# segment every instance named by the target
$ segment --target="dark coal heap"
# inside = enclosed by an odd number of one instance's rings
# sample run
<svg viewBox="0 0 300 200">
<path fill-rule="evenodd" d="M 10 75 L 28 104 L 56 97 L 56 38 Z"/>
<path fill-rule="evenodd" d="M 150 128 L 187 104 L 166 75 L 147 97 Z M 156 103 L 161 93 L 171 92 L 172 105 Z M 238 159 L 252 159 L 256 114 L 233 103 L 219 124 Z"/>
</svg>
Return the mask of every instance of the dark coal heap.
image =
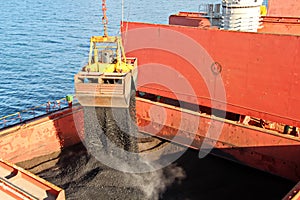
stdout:
<svg viewBox="0 0 300 200">
<path fill-rule="evenodd" d="M 79 199 L 90 200 L 133 200 L 138 199 L 147 200 L 170 199 L 263 199 L 282 199 L 287 192 L 293 187 L 294 183 L 262 172 L 254 169 L 243 166 L 209 155 L 202 159 L 198 159 L 198 152 L 194 150 L 187 150 L 176 162 L 161 169 L 143 173 L 127 173 L 131 169 L 140 167 L 142 172 L 144 168 L 151 168 L 153 163 L 144 163 L 144 166 L 135 164 L 141 163 L 140 154 L 124 154 L 124 150 L 130 153 L 136 153 L 140 151 L 138 138 L 141 136 L 137 131 L 135 124 L 135 110 L 134 101 L 132 101 L 129 109 L 96 108 L 84 107 L 85 119 L 85 140 L 83 144 L 79 144 L 63 150 L 56 165 L 42 172 L 37 174 L 41 177 L 64 189 L 68 200 L 75 200 Z M 164 144 L 164 142 L 160 142 L 153 146 L 159 148 L 159 144 Z M 107 166 L 116 166 L 121 170 L 111 167 Z M 170 155 L 159 155 L 166 158 Z M 180 146 L 174 144 L 175 149 Z M 150 149 L 155 152 L 155 147 Z"/>
<path fill-rule="evenodd" d="M 134 174 L 121 172 L 108 167 L 97 160 L 87 152 L 83 144 L 79 144 L 62 151 L 58 162 L 54 167 L 37 174 L 39 176 L 66 190 L 66 200 L 105 200 L 120 199 L 129 200 L 133 199 L 152 200 L 178 200 L 185 199 L 189 200 L 208 199 L 216 200 L 219 199 L 237 200 L 242 199 L 250 200 L 255 199 L 268 199 L 281 200 L 291 189 L 296 183 L 232 162 L 209 155 L 202 159 L 198 159 L 198 152 L 190 149 L 181 156 L 175 163 L 155 172 L 150 173 Z"/>
<path fill-rule="evenodd" d="M 166 188 L 169 183 L 178 182 L 184 177 L 184 172 L 178 167 L 171 165 L 165 169 L 153 172 L 137 174 L 131 173 L 125 173 L 108 167 L 100 162 L 88 153 L 83 145 L 80 144 L 72 147 L 72 150 L 68 149 L 61 153 L 60 159 L 56 166 L 42 172 L 38 175 L 59 186 L 65 189 L 66 193 L 67 199 L 88 199 L 95 200 L 102 199 L 100 200 L 113 199 L 159 199 L 159 195 Z"/>
<path fill-rule="evenodd" d="M 173 165 L 169 165 L 164 171 L 163 169 L 148 171 L 155 168 L 151 164 L 144 162 L 139 159 L 138 138 L 139 137 L 136 125 L 135 110 L 135 97 L 131 98 L 130 108 L 104 108 L 84 107 L 85 131 L 85 139 L 83 142 L 84 146 L 80 145 L 71 151 L 62 152 L 57 166 L 39 174 L 41 176 L 65 189 L 67 194 L 67 199 L 158 199 L 167 186 L 177 180 L 179 181 L 184 178 L 184 172 L 179 168 Z M 135 173 L 130 173 L 127 171 L 135 171 Z"/>
</svg>

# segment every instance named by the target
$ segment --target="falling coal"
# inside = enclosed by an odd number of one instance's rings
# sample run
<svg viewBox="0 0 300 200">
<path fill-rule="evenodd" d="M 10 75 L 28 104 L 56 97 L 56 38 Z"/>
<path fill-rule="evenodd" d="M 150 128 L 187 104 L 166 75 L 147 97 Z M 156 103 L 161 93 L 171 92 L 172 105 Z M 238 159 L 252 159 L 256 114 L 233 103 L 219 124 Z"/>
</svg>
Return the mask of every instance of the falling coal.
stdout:
<svg viewBox="0 0 300 200">
<path fill-rule="evenodd" d="M 66 193 L 67 200 L 73 200 L 84 199 L 88 200 L 117 199 L 196 199 L 241 199 L 241 195 L 246 199 L 282 199 L 296 183 L 235 163 L 209 155 L 203 159 L 198 159 L 198 152 L 194 150 L 190 149 L 173 164 L 166 167 L 153 173 L 131 174 L 125 173 L 108 167 L 100 162 L 92 156 L 88 154 L 84 145 L 80 144 L 64 149 L 61 153 L 58 161 L 55 165 L 51 165 L 52 160 L 46 157 L 44 162 L 38 165 L 36 160 L 30 161 L 29 166 L 33 162 L 35 167 L 30 167 L 30 171 L 64 189 Z M 52 167 L 45 167 L 40 165 L 48 165 L 49 163 Z M 40 157 L 38 161 L 40 163 Z"/>
<path fill-rule="evenodd" d="M 142 154 L 152 151 L 157 152 L 170 143 L 157 138 L 151 137 L 139 139 L 144 136 L 137 132 L 133 133 L 127 132 L 128 135 L 125 135 L 124 127 L 120 127 L 116 119 L 111 117 L 116 111 L 105 109 L 95 109 L 87 107 L 85 109 L 86 124 L 85 129 L 87 138 L 84 142 L 69 148 L 63 149 L 56 164 L 36 174 L 64 189 L 66 193 L 67 200 L 73 200 L 82 199 L 93 200 L 128 199 L 132 200 L 139 199 L 151 200 L 164 199 L 218 199 L 222 198 L 233 199 L 238 199 L 242 196 L 252 199 L 262 198 L 269 199 L 276 199 L 286 194 L 295 183 L 291 183 L 249 168 L 208 155 L 205 159 L 198 159 L 198 151 L 189 150 L 173 164 L 171 164 L 163 168 L 156 170 L 155 162 L 144 162 L 142 158 Z M 136 157 L 123 157 L 129 154 L 122 154 L 122 147 L 125 152 L 135 153 L 137 149 Z M 122 117 L 125 112 L 128 118 L 129 112 L 124 110 L 117 110 L 117 115 Z M 136 127 L 131 127 L 127 125 L 125 130 L 130 131 L 134 131 Z M 142 172 L 128 173 L 131 169 L 140 169 Z M 176 145 L 172 145 L 175 151 L 180 151 L 180 146 Z M 112 164 L 116 164 L 120 170 L 114 168 Z M 149 169 L 154 168 L 145 173 L 144 168 Z M 120 123 L 124 126 L 124 121 L 129 122 L 125 120 Z M 142 167 L 136 163 L 143 163 Z M 51 163 L 51 159 L 46 161 Z M 97 122 L 94 121 L 96 116 Z M 114 132 L 106 132 L 110 130 Z"/>
<path fill-rule="evenodd" d="M 139 199 L 159 199 L 168 186 L 175 182 L 179 182 L 186 177 L 183 169 L 173 164 L 161 169 L 156 169 L 156 162 L 147 162 L 140 158 L 141 148 L 144 155 L 147 150 L 156 151 L 153 147 L 160 148 L 168 142 L 156 138 L 146 137 L 137 131 L 135 112 L 135 97 L 132 95 L 129 108 L 104 108 L 84 107 L 85 133 L 83 144 L 78 145 L 71 151 L 62 152 L 58 162 L 55 166 L 39 174 L 42 177 L 66 190 L 67 199 L 126 199 L 130 200 Z"/>
<path fill-rule="evenodd" d="M 90 156 L 92 156 L 101 163 L 109 166 L 110 170 L 114 170 L 112 177 L 116 185 L 123 185 L 122 188 L 127 188 L 126 191 L 133 193 L 127 199 L 159 199 L 159 195 L 175 180 L 180 180 L 184 178 L 184 171 L 180 168 L 173 165 L 168 166 L 168 173 L 165 173 L 162 169 L 156 170 L 156 166 L 149 162 L 142 161 L 139 155 L 138 140 L 143 137 L 138 131 L 136 124 L 135 95 L 131 95 L 130 105 L 129 108 L 100 108 L 84 107 L 85 126 L 85 139 L 84 143 L 88 151 Z M 114 199 L 117 192 L 121 192 L 120 197 L 125 192 L 118 187 L 116 187 L 114 193 Z M 118 178 L 114 179 L 117 174 Z M 104 178 L 100 176 L 99 179 Z"/>
</svg>

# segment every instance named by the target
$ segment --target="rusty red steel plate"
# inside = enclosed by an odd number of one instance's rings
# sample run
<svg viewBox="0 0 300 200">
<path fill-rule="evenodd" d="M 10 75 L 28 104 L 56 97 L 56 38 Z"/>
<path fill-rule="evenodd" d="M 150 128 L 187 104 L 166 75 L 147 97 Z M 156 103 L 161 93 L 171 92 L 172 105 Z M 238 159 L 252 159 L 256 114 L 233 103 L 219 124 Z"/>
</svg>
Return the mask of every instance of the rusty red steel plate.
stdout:
<svg viewBox="0 0 300 200">
<path fill-rule="evenodd" d="M 236 161 L 267 172 L 296 181 L 300 180 L 300 138 L 275 132 L 261 128 L 245 125 L 232 121 L 226 120 L 219 118 L 212 119 L 212 116 L 191 111 L 164 104 L 137 98 L 137 120 L 140 131 L 176 142 L 192 148 L 207 150 L 207 146 L 219 149 L 224 152 L 223 156 L 231 160 Z"/>
<path fill-rule="evenodd" d="M 138 90 L 159 95 L 209 107 L 214 103 L 230 112 L 241 114 L 300 127 L 300 95 L 299 91 L 300 85 L 299 79 L 300 75 L 300 37 L 293 35 L 267 34 L 203 29 L 190 27 L 163 25 L 130 22 L 124 23 L 123 34 L 127 56 L 133 56 L 139 57 Z M 188 82 L 194 91 L 197 101 L 194 101 L 181 85 L 184 81 Z M 226 94 L 225 102 L 213 96 L 222 89 L 221 81 Z M 217 74 L 212 70 L 212 66 L 216 61 L 222 68 Z M 166 73 L 164 65 L 178 74 Z M 203 51 L 199 52 L 193 51 L 195 46 L 202 47 Z M 204 75 L 199 74 L 196 68 L 206 71 Z M 159 81 L 176 88 L 164 87 Z M 146 79 L 150 84 L 144 85 Z M 207 53 L 212 59 L 207 59 Z"/>
<path fill-rule="evenodd" d="M 31 200 L 46 199 L 61 200 L 65 200 L 65 194 L 64 190 L 37 176 L 11 163 L 9 163 L 3 160 L 0 160 L 0 195 L 1 199 L 12 200 Z"/>
</svg>

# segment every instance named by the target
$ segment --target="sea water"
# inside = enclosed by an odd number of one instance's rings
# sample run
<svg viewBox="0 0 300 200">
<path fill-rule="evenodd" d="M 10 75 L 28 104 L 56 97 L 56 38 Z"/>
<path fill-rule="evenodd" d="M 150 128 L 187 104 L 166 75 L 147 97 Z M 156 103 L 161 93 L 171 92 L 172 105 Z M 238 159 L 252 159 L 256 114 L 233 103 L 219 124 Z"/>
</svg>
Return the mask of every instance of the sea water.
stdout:
<svg viewBox="0 0 300 200">
<path fill-rule="evenodd" d="M 74 94 L 74 86 L 73 77 L 82 67 L 87 62 L 89 47 L 89 40 L 92 35 L 103 35 L 101 1 L 83 0 L 11 0 L 7 1 L 1 1 L 0 6 L 0 101 L 0 117 L 10 114 L 51 101 L 65 97 L 68 94 Z M 107 0 L 107 9 L 109 34 L 114 35 L 119 34 L 119 26 L 122 19 L 122 6 L 124 10 L 123 20 L 167 24 L 169 15 L 182 11 L 198 11 L 200 2 L 180 0 L 175 1 L 157 0 L 150 1 L 144 0 L 132 1 L 113 1 Z"/>
<path fill-rule="evenodd" d="M 102 1 L 82 0 L 12 0 L 6 1 L 2 0 L 0 6 L 0 117 L 10 114 L 22 111 L 22 110 L 57 100 L 74 93 L 74 86 L 73 77 L 87 62 L 88 58 L 89 44 L 89 40 L 92 35 L 103 35 L 102 16 Z M 174 1 L 160 0 L 118 0 L 120 1 L 107 0 L 107 10 L 109 34 L 114 35 L 119 34 L 119 28 L 122 17 L 124 21 L 132 21 L 167 24 L 169 15 L 182 11 L 199 11 L 199 6 L 203 4 L 212 3 L 221 3 L 221 0 L 206 0 L 192 1 L 178 0 Z M 267 4 L 267 0 L 263 1 Z"/>
</svg>

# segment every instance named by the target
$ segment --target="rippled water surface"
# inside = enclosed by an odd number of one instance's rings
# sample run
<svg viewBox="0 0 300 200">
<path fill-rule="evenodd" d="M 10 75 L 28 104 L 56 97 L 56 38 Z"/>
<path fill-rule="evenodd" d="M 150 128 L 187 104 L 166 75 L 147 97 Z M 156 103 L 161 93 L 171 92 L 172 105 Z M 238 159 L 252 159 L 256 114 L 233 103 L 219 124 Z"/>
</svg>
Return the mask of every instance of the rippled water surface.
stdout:
<svg viewBox="0 0 300 200">
<path fill-rule="evenodd" d="M 73 81 L 73 77 L 84 64 L 87 60 L 90 36 L 102 34 L 101 15 L 102 17 L 101 5 L 101 1 L 81 0 L 67 0 L 63 1 L 57 0 L 11 0 L 0 2 L 0 72 L 1 76 L 0 83 L 0 116 L 18 112 L 26 108 L 42 104 L 49 100 L 51 101 L 65 97 L 66 94 L 74 93 Z M 179 0 L 175 1 L 155 0 L 151 1 L 141 0 L 135 1 L 131 0 L 124 3 L 124 20 L 157 23 L 168 23 L 168 16 L 179 11 L 198 11 L 199 2 Z M 107 1 L 110 34 L 118 34 L 118 29 L 121 19 L 121 1 L 111 1 Z"/>
</svg>

